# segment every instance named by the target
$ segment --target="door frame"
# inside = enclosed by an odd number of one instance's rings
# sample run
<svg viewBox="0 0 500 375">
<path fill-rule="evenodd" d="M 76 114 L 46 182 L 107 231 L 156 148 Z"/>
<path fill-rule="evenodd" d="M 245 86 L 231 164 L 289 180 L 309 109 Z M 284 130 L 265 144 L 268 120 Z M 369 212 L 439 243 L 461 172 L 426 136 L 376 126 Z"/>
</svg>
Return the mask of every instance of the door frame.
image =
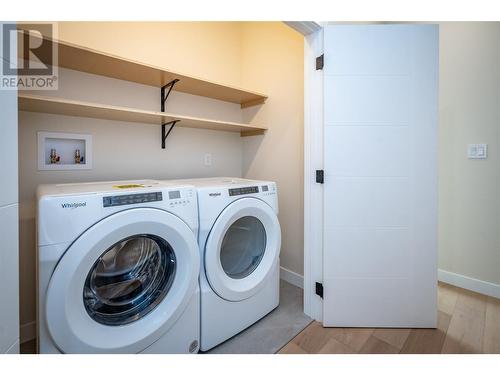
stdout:
<svg viewBox="0 0 500 375">
<path fill-rule="evenodd" d="M 323 55 L 323 28 L 312 33 L 305 36 L 304 41 L 304 313 L 314 319 L 321 322 L 323 318 L 323 301 L 315 292 L 315 282 L 323 282 L 323 186 L 315 182 L 316 170 L 323 169 L 323 70 L 316 70 L 316 57 Z"/>
</svg>

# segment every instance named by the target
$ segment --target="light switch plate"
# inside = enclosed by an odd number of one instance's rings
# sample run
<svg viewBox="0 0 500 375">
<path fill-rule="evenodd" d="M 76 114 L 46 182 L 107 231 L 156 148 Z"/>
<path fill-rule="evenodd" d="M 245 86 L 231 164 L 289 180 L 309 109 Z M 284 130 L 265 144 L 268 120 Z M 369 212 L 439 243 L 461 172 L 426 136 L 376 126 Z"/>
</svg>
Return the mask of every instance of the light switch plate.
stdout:
<svg viewBox="0 0 500 375">
<path fill-rule="evenodd" d="M 487 157 L 487 144 L 469 144 L 467 150 L 467 157 L 470 159 L 486 159 Z"/>
</svg>

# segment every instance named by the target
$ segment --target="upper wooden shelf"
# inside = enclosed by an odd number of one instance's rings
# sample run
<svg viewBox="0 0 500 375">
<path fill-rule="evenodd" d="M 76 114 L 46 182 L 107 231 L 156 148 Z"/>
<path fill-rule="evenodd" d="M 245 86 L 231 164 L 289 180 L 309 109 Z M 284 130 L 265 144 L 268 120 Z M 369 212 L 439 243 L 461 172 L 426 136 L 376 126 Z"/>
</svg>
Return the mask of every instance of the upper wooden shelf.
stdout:
<svg viewBox="0 0 500 375">
<path fill-rule="evenodd" d="M 246 136 L 263 134 L 267 127 L 233 122 L 215 120 L 197 117 L 173 114 L 171 113 L 150 111 L 107 105 L 44 96 L 40 96 L 25 94 L 18 94 L 18 108 L 22 111 L 47 113 L 83 117 L 132 122 L 160 125 L 172 121 L 179 120 L 176 126 L 227 131 L 240 132 L 240 136 Z"/>
<path fill-rule="evenodd" d="M 59 66 L 65 68 L 109 77 L 157 87 L 161 87 L 175 79 L 179 80 L 173 90 L 239 104 L 243 108 L 264 103 L 267 98 L 264 94 L 218 83 L 199 78 L 170 71 L 151 65 L 142 63 L 85 47 L 72 44 L 64 41 L 52 40 L 57 46 Z"/>
</svg>

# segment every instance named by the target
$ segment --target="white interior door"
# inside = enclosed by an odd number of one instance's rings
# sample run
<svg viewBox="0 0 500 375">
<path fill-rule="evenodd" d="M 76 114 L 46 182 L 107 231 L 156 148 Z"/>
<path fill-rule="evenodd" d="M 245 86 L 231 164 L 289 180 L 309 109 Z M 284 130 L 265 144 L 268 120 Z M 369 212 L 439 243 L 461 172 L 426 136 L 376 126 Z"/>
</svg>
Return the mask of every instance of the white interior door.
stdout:
<svg viewBox="0 0 500 375">
<path fill-rule="evenodd" d="M 324 168 L 325 172 L 324 201 L 323 322 L 325 326 L 364 327 L 435 327 L 437 318 L 437 115 L 438 75 L 438 27 L 434 25 L 337 25 L 324 28 Z"/>
</svg>

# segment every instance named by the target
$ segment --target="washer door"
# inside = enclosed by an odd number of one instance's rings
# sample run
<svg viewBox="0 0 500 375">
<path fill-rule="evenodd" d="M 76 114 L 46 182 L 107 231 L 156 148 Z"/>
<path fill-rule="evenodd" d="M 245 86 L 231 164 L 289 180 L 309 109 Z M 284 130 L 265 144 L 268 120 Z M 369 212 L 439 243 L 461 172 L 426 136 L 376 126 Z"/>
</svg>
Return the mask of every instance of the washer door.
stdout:
<svg viewBox="0 0 500 375">
<path fill-rule="evenodd" d="M 250 297 L 262 289 L 271 274 L 273 268 L 278 260 L 281 243 L 281 233 L 279 224 L 276 214 L 268 204 L 256 198 L 243 198 L 232 203 L 224 209 L 215 222 L 209 235 L 205 247 L 205 269 L 208 280 L 212 288 L 220 297 L 230 301 L 240 301 Z"/>
<path fill-rule="evenodd" d="M 49 283 L 46 299 L 46 314 L 49 331 L 55 343 L 63 353 L 136 353 L 145 349 L 168 331 L 185 309 L 197 287 L 199 268 L 199 254 L 195 236 L 189 227 L 179 218 L 162 210 L 150 208 L 137 208 L 116 213 L 95 224 L 80 236 L 67 250 L 57 265 Z"/>
</svg>

